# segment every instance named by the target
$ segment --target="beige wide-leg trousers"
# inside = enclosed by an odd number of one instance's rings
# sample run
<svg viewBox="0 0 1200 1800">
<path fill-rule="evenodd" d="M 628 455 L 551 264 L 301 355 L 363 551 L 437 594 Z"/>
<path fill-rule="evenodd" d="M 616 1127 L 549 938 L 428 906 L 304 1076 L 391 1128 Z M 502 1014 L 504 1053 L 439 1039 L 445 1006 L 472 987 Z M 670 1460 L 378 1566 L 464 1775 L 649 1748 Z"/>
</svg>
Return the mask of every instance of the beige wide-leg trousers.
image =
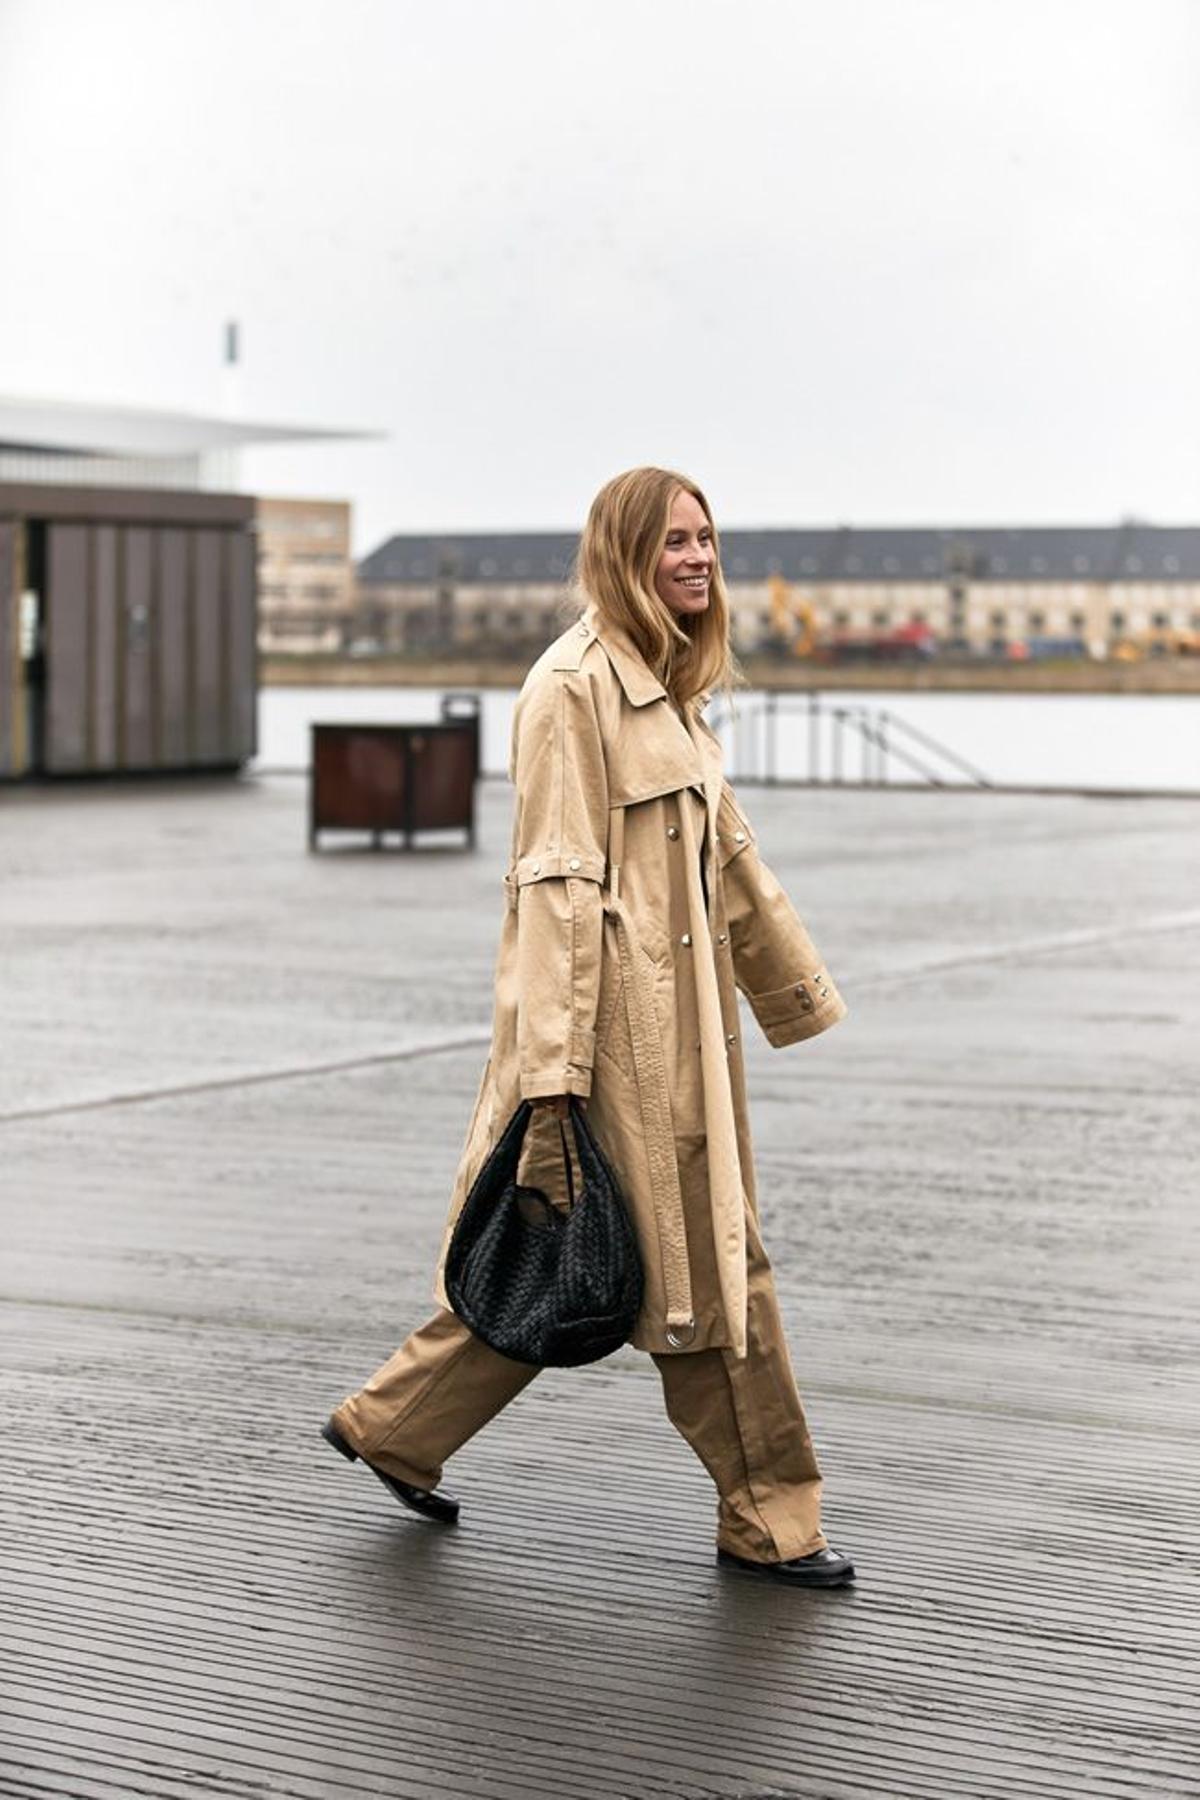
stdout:
<svg viewBox="0 0 1200 1800">
<path fill-rule="evenodd" d="M 717 1544 L 740 1556 L 764 1562 L 806 1555 L 826 1545 L 820 1524 L 820 1474 L 788 1356 L 771 1271 L 752 1217 L 748 1216 L 748 1349 L 744 1359 L 720 1349 L 656 1355 L 668 1416 L 708 1469 L 719 1495 Z M 339 1431 L 366 1460 L 407 1483 L 429 1491 L 440 1483 L 443 1463 L 539 1374 L 539 1368 L 503 1357 L 474 1337 L 452 1311 L 439 1310 L 332 1416 Z"/>
</svg>

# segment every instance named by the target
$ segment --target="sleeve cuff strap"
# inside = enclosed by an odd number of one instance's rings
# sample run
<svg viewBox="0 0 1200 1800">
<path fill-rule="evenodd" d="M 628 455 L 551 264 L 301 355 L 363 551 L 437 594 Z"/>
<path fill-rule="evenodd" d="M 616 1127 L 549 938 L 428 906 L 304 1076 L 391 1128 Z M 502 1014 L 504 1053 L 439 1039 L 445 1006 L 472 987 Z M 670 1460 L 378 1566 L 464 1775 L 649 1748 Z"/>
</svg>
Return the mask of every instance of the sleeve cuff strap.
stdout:
<svg viewBox="0 0 1200 1800">
<path fill-rule="evenodd" d="M 820 985 L 826 990 L 823 994 L 811 982 L 802 980 L 781 989 L 758 995 L 747 995 L 749 1003 L 764 1034 L 773 1046 L 782 1047 L 818 1034 L 840 1021 L 846 1014 L 848 1007 L 826 976 Z"/>
<path fill-rule="evenodd" d="M 522 1075 L 520 1081 L 520 1098 L 533 1099 L 568 1094 L 572 1094 L 585 1098 L 591 1095 L 592 1072 L 590 1068 L 582 1069 L 569 1065 L 557 1074 L 543 1075 Z"/>
<path fill-rule="evenodd" d="M 605 858 L 600 853 L 568 850 L 531 854 L 518 858 L 513 871 L 518 888 L 551 877 L 573 877 L 603 883 L 605 871 Z"/>
</svg>

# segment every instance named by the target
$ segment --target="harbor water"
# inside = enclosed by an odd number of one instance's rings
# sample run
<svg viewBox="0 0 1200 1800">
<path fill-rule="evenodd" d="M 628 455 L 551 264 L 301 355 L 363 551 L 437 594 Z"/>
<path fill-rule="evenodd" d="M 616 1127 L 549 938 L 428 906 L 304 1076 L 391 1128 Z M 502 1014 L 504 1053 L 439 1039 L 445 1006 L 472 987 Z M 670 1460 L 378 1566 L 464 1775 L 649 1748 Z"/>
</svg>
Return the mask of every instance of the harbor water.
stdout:
<svg viewBox="0 0 1200 1800">
<path fill-rule="evenodd" d="M 1151 791 L 1200 794 L 1200 696 L 840 691 L 823 695 L 815 719 L 806 694 L 779 695 L 772 729 L 762 694 L 751 689 L 738 694 L 732 720 L 716 700 L 710 709 L 726 747 L 730 778 L 755 780 L 772 773 L 779 780 L 882 778 L 898 782 L 921 781 L 929 773 L 948 785 L 971 785 L 973 769 L 995 786 L 1127 792 Z M 313 722 L 432 722 L 438 718 L 442 690 L 433 687 L 265 687 L 259 697 L 259 753 L 252 767 L 264 771 L 302 771 L 309 765 L 309 727 Z M 515 690 L 482 689 L 482 768 L 489 774 L 505 773 Z"/>
</svg>

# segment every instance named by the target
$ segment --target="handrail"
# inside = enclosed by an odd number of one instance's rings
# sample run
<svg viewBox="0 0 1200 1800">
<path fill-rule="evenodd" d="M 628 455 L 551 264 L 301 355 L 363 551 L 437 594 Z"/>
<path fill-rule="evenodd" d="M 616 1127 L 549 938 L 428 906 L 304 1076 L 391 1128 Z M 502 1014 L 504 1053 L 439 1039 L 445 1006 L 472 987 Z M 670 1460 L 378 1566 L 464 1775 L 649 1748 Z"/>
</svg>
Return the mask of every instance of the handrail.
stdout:
<svg viewBox="0 0 1200 1800">
<path fill-rule="evenodd" d="M 900 716 L 886 712 L 882 715 L 892 724 L 899 727 L 923 743 L 925 747 L 933 750 L 968 774 L 977 785 L 988 787 L 993 785 L 990 780 L 965 759 L 947 746 L 941 744 Z"/>
<path fill-rule="evenodd" d="M 800 693 L 769 690 L 753 699 L 740 716 L 729 702 L 718 703 L 709 722 L 714 731 L 740 719 L 761 721 L 762 731 L 758 735 L 764 780 L 769 786 L 779 782 L 776 734 L 780 700 L 800 702 L 809 719 L 807 776 L 796 778 L 811 783 L 819 780 L 821 721 L 828 718 L 834 730 L 830 747 L 831 783 L 842 784 L 842 732 L 848 724 L 857 733 L 863 748 L 860 778 L 861 785 L 887 785 L 889 757 L 937 788 L 949 785 L 941 773 L 895 740 L 895 732 L 906 733 L 926 751 L 966 776 L 976 787 L 992 787 L 992 782 L 966 758 L 889 709 L 831 704 L 816 690 Z M 874 752 L 874 773 L 870 772 Z"/>
</svg>

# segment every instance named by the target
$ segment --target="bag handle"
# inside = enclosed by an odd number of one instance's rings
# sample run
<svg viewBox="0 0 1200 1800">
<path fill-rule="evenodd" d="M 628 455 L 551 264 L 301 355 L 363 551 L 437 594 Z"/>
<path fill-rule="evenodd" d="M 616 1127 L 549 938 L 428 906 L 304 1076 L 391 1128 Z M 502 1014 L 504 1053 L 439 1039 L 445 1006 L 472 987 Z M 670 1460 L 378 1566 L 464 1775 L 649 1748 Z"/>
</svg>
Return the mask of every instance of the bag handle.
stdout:
<svg viewBox="0 0 1200 1800">
<path fill-rule="evenodd" d="M 573 1210 L 575 1206 L 575 1189 L 571 1155 L 564 1122 L 560 1117 L 558 1121 L 563 1155 L 569 1208 Z"/>
</svg>

